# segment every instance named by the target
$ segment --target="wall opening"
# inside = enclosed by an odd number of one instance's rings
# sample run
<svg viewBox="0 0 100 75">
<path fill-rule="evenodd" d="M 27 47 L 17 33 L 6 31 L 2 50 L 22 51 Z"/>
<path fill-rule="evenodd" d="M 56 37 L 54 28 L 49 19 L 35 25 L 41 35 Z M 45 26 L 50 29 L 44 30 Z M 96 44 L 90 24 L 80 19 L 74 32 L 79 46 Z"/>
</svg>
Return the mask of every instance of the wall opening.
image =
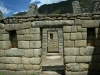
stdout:
<svg viewBox="0 0 100 75">
<path fill-rule="evenodd" d="M 95 28 L 87 28 L 87 46 L 94 46 L 95 45 L 94 41 L 95 43 Z"/>
<path fill-rule="evenodd" d="M 10 40 L 12 45 L 11 48 L 18 48 L 18 44 L 16 31 L 9 31 Z"/>
<path fill-rule="evenodd" d="M 53 39 L 53 35 L 54 34 L 50 33 L 50 39 Z"/>
</svg>

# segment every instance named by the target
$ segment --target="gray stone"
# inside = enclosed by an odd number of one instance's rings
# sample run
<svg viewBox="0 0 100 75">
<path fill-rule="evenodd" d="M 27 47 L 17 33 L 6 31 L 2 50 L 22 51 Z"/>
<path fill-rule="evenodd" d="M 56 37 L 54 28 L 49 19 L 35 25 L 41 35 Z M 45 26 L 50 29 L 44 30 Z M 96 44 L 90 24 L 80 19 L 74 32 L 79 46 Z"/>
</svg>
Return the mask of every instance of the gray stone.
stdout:
<svg viewBox="0 0 100 75">
<path fill-rule="evenodd" d="M 7 75 L 9 71 L 7 70 L 0 70 L 0 74 Z"/>
<path fill-rule="evenodd" d="M 0 56 L 4 57 L 2 56 L 6 55 L 4 54 L 4 50 L 0 50 Z"/>
<path fill-rule="evenodd" d="M 87 39 L 87 33 L 86 32 L 82 32 L 82 39 L 85 40 Z"/>
<path fill-rule="evenodd" d="M 89 28 L 95 27 L 99 27 L 99 21 L 97 20 L 82 20 L 82 27 Z"/>
<path fill-rule="evenodd" d="M 16 33 L 20 35 L 21 34 L 29 34 L 29 29 L 24 29 L 22 30 L 18 30 Z"/>
<path fill-rule="evenodd" d="M 3 59 L 5 64 L 12 64 L 13 62 L 12 63 L 12 58 L 10 57 L 6 57 Z"/>
<path fill-rule="evenodd" d="M 10 70 L 16 70 L 17 68 L 17 64 L 5 64 L 5 69 Z"/>
<path fill-rule="evenodd" d="M 75 47 L 85 47 L 86 45 L 86 40 L 75 40 Z"/>
<path fill-rule="evenodd" d="M 33 69 L 33 65 L 24 65 L 25 70 L 32 70 Z"/>
<path fill-rule="evenodd" d="M 64 41 L 64 47 L 74 47 L 74 41 L 73 41 L 67 40 L 69 41 L 65 40 Z"/>
<path fill-rule="evenodd" d="M 0 34 L 0 41 L 9 41 L 10 37 L 9 39 L 9 34 Z"/>
<path fill-rule="evenodd" d="M 36 70 L 34 71 L 39 70 L 40 70 L 41 66 L 39 65 L 33 65 L 33 70 Z"/>
<path fill-rule="evenodd" d="M 34 52 L 34 56 L 37 57 L 41 57 L 42 53 L 41 49 L 34 49 L 33 52 Z"/>
<path fill-rule="evenodd" d="M 40 48 L 41 48 L 41 41 L 30 41 L 30 48 L 35 48 L 33 49 Z"/>
<path fill-rule="evenodd" d="M 33 51 L 35 50 L 31 49 L 27 49 L 29 50 L 25 50 L 25 57 L 33 57 L 34 56 L 34 52 Z"/>
<path fill-rule="evenodd" d="M 22 71 L 16 71 L 16 75 L 26 75 L 26 71 L 24 70 Z"/>
<path fill-rule="evenodd" d="M 63 26 L 63 32 L 71 32 L 71 26 Z"/>
<path fill-rule="evenodd" d="M 33 41 L 35 36 L 34 35 L 26 34 L 28 35 L 24 35 L 23 38 L 24 41 Z"/>
<path fill-rule="evenodd" d="M 82 40 L 82 33 L 81 32 L 77 32 L 76 35 L 76 39 L 78 40 Z"/>
<path fill-rule="evenodd" d="M 41 38 L 40 34 L 34 34 L 34 41 L 40 41 L 41 39 Z"/>
<path fill-rule="evenodd" d="M 23 35 L 17 35 L 17 40 L 19 41 L 23 41 L 24 37 L 23 39 Z"/>
<path fill-rule="evenodd" d="M 82 25 L 82 20 L 78 19 L 75 19 L 75 25 Z"/>
<path fill-rule="evenodd" d="M 39 65 L 41 62 L 41 58 L 39 57 L 32 57 L 34 58 L 30 58 L 30 63 L 34 65 Z"/>
<path fill-rule="evenodd" d="M 76 40 L 76 33 L 71 33 L 71 38 L 69 39 L 73 40 Z"/>
<path fill-rule="evenodd" d="M 64 55 L 69 56 L 75 56 L 79 55 L 79 48 L 64 48 Z"/>
<path fill-rule="evenodd" d="M 5 56 L 24 56 L 24 51 L 25 50 L 21 49 L 11 48 L 13 49 L 5 50 Z"/>
<path fill-rule="evenodd" d="M 18 41 L 18 48 L 23 49 L 29 49 L 29 41 Z"/>
<path fill-rule="evenodd" d="M 87 71 L 89 67 L 89 64 L 82 63 L 78 64 L 80 65 L 80 71 Z"/>
<path fill-rule="evenodd" d="M 2 23 L 0 23 L 0 29 L 5 29 L 6 26 Z"/>
<path fill-rule="evenodd" d="M 64 60 L 65 58 L 65 63 L 74 63 L 76 58 L 76 56 L 65 56 Z"/>
<path fill-rule="evenodd" d="M 30 33 L 33 34 L 39 34 L 40 32 L 40 28 L 36 27 L 38 28 L 33 28 L 29 29 Z"/>
<path fill-rule="evenodd" d="M 31 58 L 27 58 L 23 57 L 22 60 L 22 64 L 29 65 L 30 65 L 30 61 L 28 60 Z"/>
<path fill-rule="evenodd" d="M 69 40 L 70 38 L 70 33 L 64 33 L 64 38 L 65 40 Z"/>
<path fill-rule="evenodd" d="M 24 65 L 22 64 L 18 64 L 17 69 L 19 71 L 25 70 L 24 69 Z"/>
<path fill-rule="evenodd" d="M 80 55 L 85 55 L 86 48 L 84 47 L 80 47 Z"/>
<path fill-rule="evenodd" d="M 86 47 L 86 50 L 84 54 L 87 55 L 93 55 L 95 48 L 91 46 L 87 46 L 89 47 Z"/>
<path fill-rule="evenodd" d="M 4 67 L 5 65 L 1 63 L 0 66 L 0 70 L 4 70 L 6 68 Z"/>
<path fill-rule="evenodd" d="M 77 31 L 82 32 L 86 32 L 87 30 L 87 28 L 82 28 L 82 26 L 77 26 Z"/>
<path fill-rule="evenodd" d="M 71 26 L 71 32 L 77 32 L 77 28 L 76 25 L 72 25 L 74 26 Z"/>
<path fill-rule="evenodd" d="M 12 63 L 17 64 L 21 64 L 22 62 L 20 57 L 12 57 Z"/>
<path fill-rule="evenodd" d="M 9 73 L 7 74 L 12 75 L 16 75 L 16 71 L 9 71 Z"/>
<path fill-rule="evenodd" d="M 10 41 L 0 41 L 0 49 L 10 49 L 11 47 L 12 46 Z"/>
</svg>

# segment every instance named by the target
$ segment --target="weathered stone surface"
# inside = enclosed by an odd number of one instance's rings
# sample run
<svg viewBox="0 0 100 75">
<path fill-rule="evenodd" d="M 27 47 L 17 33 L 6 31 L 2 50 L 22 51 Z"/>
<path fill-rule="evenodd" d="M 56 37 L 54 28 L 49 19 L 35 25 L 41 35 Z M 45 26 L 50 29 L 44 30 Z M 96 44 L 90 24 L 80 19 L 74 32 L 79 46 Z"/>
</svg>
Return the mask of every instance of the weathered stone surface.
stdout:
<svg viewBox="0 0 100 75">
<path fill-rule="evenodd" d="M 79 64 L 80 68 L 80 71 L 87 71 L 89 67 L 89 64 L 81 63 Z"/>
<path fill-rule="evenodd" d="M 76 56 L 76 62 L 83 62 L 81 63 L 91 62 L 92 60 L 92 56 Z"/>
<path fill-rule="evenodd" d="M 0 74 L 7 75 L 9 71 L 7 70 L 0 70 Z"/>
<path fill-rule="evenodd" d="M 79 48 L 64 48 L 64 55 L 71 56 L 75 56 L 79 55 Z"/>
<path fill-rule="evenodd" d="M 4 50 L 0 50 L 0 56 L 4 56 Z"/>
<path fill-rule="evenodd" d="M 34 34 L 34 41 L 40 41 L 41 39 L 41 38 L 40 34 Z"/>
<path fill-rule="evenodd" d="M 74 26 L 71 26 L 71 32 L 77 32 L 77 28 L 76 25 L 72 25 Z"/>
<path fill-rule="evenodd" d="M 5 64 L 12 64 L 12 58 L 10 57 L 6 57 L 3 59 Z"/>
<path fill-rule="evenodd" d="M 74 47 L 74 41 L 66 40 L 64 40 L 64 47 Z"/>
<path fill-rule="evenodd" d="M 33 69 L 33 65 L 24 65 L 25 70 L 32 70 Z"/>
<path fill-rule="evenodd" d="M 18 48 L 23 49 L 28 49 L 29 47 L 29 41 L 18 41 Z"/>
<path fill-rule="evenodd" d="M 71 32 L 71 26 L 63 26 L 63 32 Z"/>
<path fill-rule="evenodd" d="M 77 26 L 77 31 L 82 32 L 86 32 L 87 30 L 87 28 L 82 28 L 82 26 Z"/>
<path fill-rule="evenodd" d="M 97 20 L 82 20 L 82 27 L 90 28 L 91 27 L 99 27 L 99 21 Z"/>
<path fill-rule="evenodd" d="M 13 49 L 5 50 L 5 56 L 24 56 L 24 51 L 25 50 L 21 49 L 11 48 Z"/>
<path fill-rule="evenodd" d="M 15 28 L 14 24 L 8 24 L 5 26 L 5 30 L 10 31 L 10 30 L 14 30 Z"/>
<path fill-rule="evenodd" d="M 33 69 L 36 70 L 40 70 L 41 66 L 42 65 L 33 65 Z"/>
<path fill-rule="evenodd" d="M 5 29 L 6 26 L 2 23 L 0 23 L 0 29 Z"/>
<path fill-rule="evenodd" d="M 70 38 L 70 33 L 64 33 L 64 38 L 65 40 L 69 40 Z"/>
<path fill-rule="evenodd" d="M 65 63 L 74 63 L 76 58 L 76 56 L 65 56 L 64 60 L 65 58 Z"/>
<path fill-rule="evenodd" d="M 69 39 L 73 40 L 76 40 L 76 33 L 71 33 L 71 38 Z"/>
<path fill-rule="evenodd" d="M 0 57 L 0 63 L 4 63 L 5 61 L 5 57 Z M 10 62 L 11 62 L 11 61 L 10 60 Z"/>
<path fill-rule="evenodd" d="M 9 73 L 7 74 L 12 75 L 16 75 L 16 71 L 9 71 Z"/>
<path fill-rule="evenodd" d="M 77 72 L 81 69 L 80 68 L 79 64 L 75 63 L 69 63 L 71 64 L 66 64 L 66 68 L 68 71 Z"/>
<path fill-rule="evenodd" d="M 0 70 L 4 70 L 5 69 L 5 65 L 1 63 L 0 66 Z"/>
<path fill-rule="evenodd" d="M 81 32 L 77 32 L 76 35 L 76 39 L 78 40 L 82 40 L 82 33 Z"/>
<path fill-rule="evenodd" d="M 23 35 L 17 35 L 17 40 L 19 41 L 23 41 L 24 37 L 23 39 Z"/>
<path fill-rule="evenodd" d="M 29 34 L 29 29 L 24 29 L 22 30 L 18 30 L 16 33 L 20 35 L 21 34 Z"/>
<path fill-rule="evenodd" d="M 82 20 L 78 19 L 75 19 L 75 25 L 82 25 Z"/>
<path fill-rule="evenodd" d="M 37 57 L 32 57 L 34 58 L 30 58 L 30 63 L 34 65 L 39 65 L 41 62 L 41 58 L 39 57 L 35 58 Z"/>
<path fill-rule="evenodd" d="M 30 48 L 35 48 L 33 49 L 40 48 L 41 48 L 41 41 L 30 41 Z"/>
<path fill-rule="evenodd" d="M 11 42 L 9 41 L 0 41 L 0 49 L 7 49 L 11 48 Z"/>
<path fill-rule="evenodd" d="M 5 64 L 5 69 L 10 70 L 16 70 L 17 68 L 17 64 Z"/>
<path fill-rule="evenodd" d="M 16 75 L 26 75 L 26 71 L 24 70 L 22 71 L 16 71 Z"/>
<path fill-rule="evenodd" d="M 33 41 L 34 39 L 34 35 L 30 35 L 28 34 L 23 36 L 23 40 L 28 41 Z"/>
<path fill-rule="evenodd" d="M 22 64 L 18 64 L 17 66 L 17 70 L 20 71 L 24 70 L 24 65 Z"/>
<path fill-rule="evenodd" d="M 33 52 L 35 57 L 41 57 L 42 53 L 41 49 L 34 49 Z"/>
<path fill-rule="evenodd" d="M 25 57 L 33 57 L 34 56 L 34 52 L 33 51 L 35 50 L 31 49 L 27 49 L 29 50 L 25 50 Z"/>
<path fill-rule="evenodd" d="M 86 48 L 84 47 L 80 47 L 80 55 L 85 55 Z"/>
<path fill-rule="evenodd" d="M 0 34 L 0 41 L 9 41 L 9 34 Z"/>
<path fill-rule="evenodd" d="M 29 32 L 32 34 L 39 34 L 40 32 L 40 28 L 36 27 L 38 28 L 33 28 L 29 29 Z"/>
<path fill-rule="evenodd" d="M 78 47 L 85 47 L 86 45 L 86 40 L 75 40 L 75 46 Z"/>
<path fill-rule="evenodd" d="M 27 58 L 23 57 L 22 60 L 22 64 L 24 64 L 29 65 L 30 63 L 29 58 Z"/>
<path fill-rule="evenodd" d="M 86 32 L 82 32 L 82 39 L 85 40 L 87 39 L 87 33 Z"/>
<path fill-rule="evenodd" d="M 17 64 L 21 64 L 22 62 L 21 58 L 19 57 L 11 57 L 12 59 L 12 63 Z"/>
</svg>

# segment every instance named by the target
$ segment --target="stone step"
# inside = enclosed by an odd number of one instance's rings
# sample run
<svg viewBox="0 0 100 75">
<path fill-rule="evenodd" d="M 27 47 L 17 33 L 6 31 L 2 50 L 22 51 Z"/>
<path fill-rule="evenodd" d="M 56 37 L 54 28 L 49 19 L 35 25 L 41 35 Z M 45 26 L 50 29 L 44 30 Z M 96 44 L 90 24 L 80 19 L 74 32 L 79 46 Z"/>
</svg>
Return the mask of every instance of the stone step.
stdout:
<svg viewBox="0 0 100 75">
<path fill-rule="evenodd" d="M 64 75 L 64 71 L 42 71 L 42 75 Z"/>
</svg>

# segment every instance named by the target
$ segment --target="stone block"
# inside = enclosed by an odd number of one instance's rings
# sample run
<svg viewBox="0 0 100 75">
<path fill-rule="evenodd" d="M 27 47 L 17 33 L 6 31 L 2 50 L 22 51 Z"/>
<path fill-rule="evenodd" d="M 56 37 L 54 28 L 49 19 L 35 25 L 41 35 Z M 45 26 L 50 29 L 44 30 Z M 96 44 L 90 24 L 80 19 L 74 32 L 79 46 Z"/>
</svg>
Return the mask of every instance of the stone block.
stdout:
<svg viewBox="0 0 100 75">
<path fill-rule="evenodd" d="M 33 70 L 38 71 L 36 70 L 40 70 L 41 66 L 42 65 L 33 65 Z"/>
<path fill-rule="evenodd" d="M 41 38 L 40 34 L 34 34 L 34 41 L 40 41 L 41 39 Z"/>
<path fill-rule="evenodd" d="M 71 38 L 69 39 L 73 40 L 76 40 L 76 33 L 71 33 Z"/>
<path fill-rule="evenodd" d="M 72 75 L 71 71 L 69 71 L 65 70 L 65 75 Z"/>
<path fill-rule="evenodd" d="M 25 34 L 23 35 L 28 34 L 29 34 L 29 29 L 22 29 L 24 30 L 20 30 L 16 31 L 17 34 L 21 35 Z"/>
<path fill-rule="evenodd" d="M 23 41 L 24 37 L 23 39 L 23 35 L 17 35 L 17 40 L 19 41 Z"/>
<path fill-rule="evenodd" d="M 0 63 L 4 63 L 5 61 L 5 57 L 0 57 Z M 11 61 L 10 60 L 10 62 L 11 62 Z"/>
<path fill-rule="evenodd" d="M 5 30 L 9 31 L 14 30 L 15 30 L 15 25 L 13 24 L 8 24 L 5 26 Z"/>
<path fill-rule="evenodd" d="M 65 56 L 64 59 L 65 59 L 65 63 L 75 63 L 76 56 Z"/>
<path fill-rule="evenodd" d="M 23 57 L 22 60 L 22 64 L 24 64 L 29 65 L 30 63 L 29 59 L 31 58 L 27 58 Z"/>
<path fill-rule="evenodd" d="M 1 63 L 0 66 L 0 70 L 4 70 L 5 69 L 5 65 Z"/>
<path fill-rule="evenodd" d="M 17 64 L 5 64 L 5 69 L 8 70 L 16 70 L 17 68 Z"/>
<path fill-rule="evenodd" d="M 33 65 L 24 65 L 25 70 L 33 70 Z"/>
<path fill-rule="evenodd" d="M 76 56 L 76 62 L 85 63 L 91 62 L 92 60 L 92 56 Z"/>
<path fill-rule="evenodd" d="M 63 26 L 63 32 L 71 32 L 71 26 Z"/>
<path fill-rule="evenodd" d="M 22 62 L 22 61 L 20 57 L 12 57 L 12 63 L 17 64 L 21 64 Z"/>
<path fill-rule="evenodd" d="M 16 71 L 16 75 L 26 75 L 26 71 L 24 70 L 22 71 Z"/>
<path fill-rule="evenodd" d="M 79 64 L 80 68 L 80 71 L 87 71 L 89 67 L 89 64 L 81 63 Z"/>
<path fill-rule="evenodd" d="M 19 71 L 25 70 L 24 69 L 24 65 L 22 64 L 18 64 L 17 69 Z"/>
<path fill-rule="evenodd" d="M 24 35 L 23 38 L 24 41 L 33 41 L 34 39 L 34 35 L 26 34 L 28 35 Z"/>
<path fill-rule="evenodd" d="M 5 50 L 5 56 L 21 56 L 19 57 L 24 56 L 24 50 L 22 49 L 12 48 L 8 50 Z"/>
<path fill-rule="evenodd" d="M 65 40 L 69 40 L 70 38 L 70 33 L 64 33 L 64 38 Z"/>
<path fill-rule="evenodd" d="M 75 56 L 79 55 L 79 48 L 64 48 L 64 55 L 69 56 Z"/>
<path fill-rule="evenodd" d="M 91 55 L 91 57 L 94 53 L 95 48 L 92 46 L 87 46 L 84 54 L 87 55 Z"/>
<path fill-rule="evenodd" d="M 76 39 L 78 40 L 82 40 L 82 33 L 81 32 L 77 32 L 76 35 Z"/>
<path fill-rule="evenodd" d="M 99 27 L 99 21 L 97 20 L 82 20 L 82 27 L 88 28 Z"/>
<path fill-rule="evenodd" d="M 85 55 L 86 48 L 84 47 L 80 47 L 80 55 L 83 55 L 81 56 Z"/>
<path fill-rule="evenodd" d="M 86 47 L 86 40 L 75 40 L 75 47 Z"/>
<path fill-rule="evenodd" d="M 74 41 L 66 40 L 64 40 L 64 47 L 74 47 Z"/>
<path fill-rule="evenodd" d="M 82 32 L 82 39 L 85 40 L 87 39 L 87 33 L 86 32 Z"/>
<path fill-rule="evenodd" d="M 0 34 L 0 41 L 9 41 L 10 37 L 9 39 L 9 34 Z"/>
<path fill-rule="evenodd" d="M 3 59 L 5 64 L 12 64 L 12 57 L 6 57 Z"/>
<path fill-rule="evenodd" d="M 41 58 L 39 57 L 32 57 L 34 58 L 30 58 L 30 63 L 34 65 L 39 65 L 41 62 Z"/>
<path fill-rule="evenodd" d="M 34 52 L 33 51 L 35 50 L 31 49 L 27 49 L 29 50 L 25 50 L 25 57 L 33 57 L 34 56 Z"/>
<path fill-rule="evenodd" d="M 75 25 L 82 25 L 82 20 L 78 19 L 75 19 Z"/>
<path fill-rule="evenodd" d="M 80 67 L 78 63 L 69 63 L 71 64 L 66 64 L 66 68 L 68 71 L 77 72 L 80 70 Z"/>
<path fill-rule="evenodd" d="M 31 34 L 39 34 L 40 32 L 40 28 L 36 27 L 37 28 L 32 28 L 29 30 Z"/>
<path fill-rule="evenodd" d="M 10 72 L 8 70 L 0 70 L 0 74 L 6 75 Z"/>
<path fill-rule="evenodd" d="M 0 49 L 8 49 L 12 47 L 10 46 L 12 46 L 10 41 L 0 41 Z"/>
<path fill-rule="evenodd" d="M 77 28 L 76 25 L 72 25 L 74 26 L 71 26 L 71 32 L 77 32 Z"/>
<path fill-rule="evenodd" d="M 35 57 L 41 57 L 42 53 L 41 49 L 34 49 L 33 52 Z"/>
<path fill-rule="evenodd" d="M 87 28 L 82 28 L 82 26 L 77 26 L 77 31 L 80 32 L 86 32 L 87 30 Z"/>
<path fill-rule="evenodd" d="M 12 75 L 16 75 L 16 71 L 9 71 L 9 73 L 7 74 Z"/>
<path fill-rule="evenodd" d="M 5 28 L 5 24 L 1 23 L 0 24 L 0 29 L 4 29 Z"/>
<path fill-rule="evenodd" d="M 4 50 L 0 50 L 0 55 L 2 58 L 5 54 L 4 55 Z"/>
<path fill-rule="evenodd" d="M 31 75 L 34 74 L 39 75 L 37 73 L 39 72 L 37 71 L 31 70 L 27 70 L 27 75 Z"/>
<path fill-rule="evenodd" d="M 28 49 L 29 47 L 29 41 L 18 41 L 18 48 L 23 49 Z"/>
<path fill-rule="evenodd" d="M 23 22 L 23 27 L 24 29 L 29 28 L 31 28 L 32 23 L 30 22 L 25 22 L 24 24 Z"/>
<path fill-rule="evenodd" d="M 30 48 L 35 48 L 33 49 L 40 48 L 41 48 L 41 41 L 30 41 Z"/>
</svg>

